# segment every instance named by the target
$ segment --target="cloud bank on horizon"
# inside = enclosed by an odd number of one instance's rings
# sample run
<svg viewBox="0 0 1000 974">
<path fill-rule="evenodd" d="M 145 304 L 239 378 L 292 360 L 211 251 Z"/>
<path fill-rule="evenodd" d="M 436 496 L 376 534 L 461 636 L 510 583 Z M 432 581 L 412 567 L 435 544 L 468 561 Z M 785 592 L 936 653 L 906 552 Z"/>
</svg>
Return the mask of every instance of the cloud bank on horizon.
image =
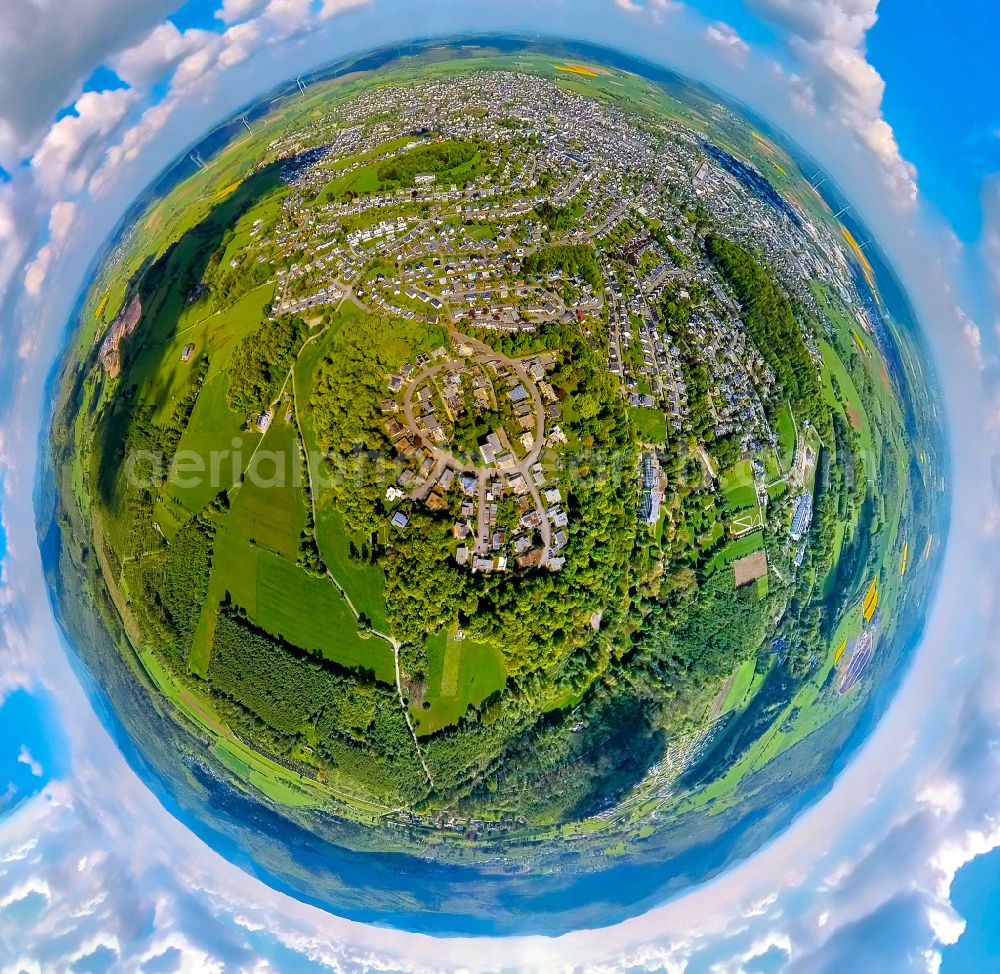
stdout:
<svg viewBox="0 0 1000 974">
<path fill-rule="evenodd" d="M 983 260 L 1000 297 L 1000 181 L 986 187 L 983 253 L 959 254 L 935 216 L 883 113 L 884 83 L 865 55 L 866 36 L 877 16 L 877 0 L 745 0 L 776 40 L 761 50 L 724 20 L 702 18 L 695 4 L 666 0 L 583 0 L 574 16 L 560 3 L 493 3 L 487 12 L 461 2 L 400 4 L 399 0 L 223 0 L 197 17 L 177 16 L 178 0 L 10 0 L 0 16 L 0 321 L 0 463 L 9 546 L 0 596 L 0 703 L 24 688 L 53 700 L 38 720 L 69 743 L 64 767 L 48 768 L 27 741 L 16 761 L 40 786 L 0 823 L 0 971 L 242 971 L 624 970 L 803 971 L 936 970 L 942 948 L 963 929 L 948 899 L 952 877 L 964 862 L 1000 844 L 1000 775 L 992 742 L 1000 731 L 1000 667 L 995 650 L 1000 504 L 991 465 L 1000 452 L 1000 376 L 992 337 L 960 310 L 967 297 L 953 282 L 959 259 Z M 215 855 L 164 811 L 129 768 L 93 712 L 59 645 L 41 573 L 33 524 L 32 494 L 45 379 L 88 263 L 124 209 L 172 155 L 255 92 L 340 54 L 409 34 L 469 30 L 477 27 L 570 33 L 628 49 L 715 83 L 785 127 L 846 185 L 911 291 L 939 359 L 953 430 L 956 467 L 953 539 L 938 605 L 914 668 L 879 729 L 828 796 L 760 854 L 691 894 L 608 931 L 512 940 L 500 950 L 482 942 L 440 941 L 347 923 L 275 893 Z"/>
</svg>

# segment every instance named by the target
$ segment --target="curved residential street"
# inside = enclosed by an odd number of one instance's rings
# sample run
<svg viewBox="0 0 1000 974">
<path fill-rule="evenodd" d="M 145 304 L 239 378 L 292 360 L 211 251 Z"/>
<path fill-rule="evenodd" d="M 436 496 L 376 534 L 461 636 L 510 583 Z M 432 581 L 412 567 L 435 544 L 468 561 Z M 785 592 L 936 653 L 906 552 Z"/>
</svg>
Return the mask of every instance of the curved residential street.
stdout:
<svg viewBox="0 0 1000 974">
<path fill-rule="evenodd" d="M 545 413 L 540 391 L 521 363 L 497 352 L 484 343 L 453 330 L 451 334 L 474 349 L 477 354 L 470 360 L 476 364 L 498 363 L 513 372 L 531 398 L 535 420 L 534 442 L 527 454 L 521 460 L 515 457 L 514 468 L 523 478 L 540 519 L 539 530 L 543 543 L 543 552 L 539 565 L 543 566 L 548 561 L 551 548 L 551 527 L 540 492 L 532 477 L 531 468 L 538 460 L 543 449 L 545 432 Z M 428 442 L 423 443 L 435 461 L 431 475 L 410 494 L 413 500 L 424 500 L 432 487 L 448 467 L 459 473 L 474 473 L 477 478 L 477 505 L 478 509 L 477 550 L 484 551 L 488 541 L 487 510 L 486 496 L 490 479 L 505 473 L 497 468 L 462 462 L 449 451 Z M 404 395 L 403 412 L 407 426 L 412 433 L 419 435 L 414 408 L 414 395 L 421 385 L 443 371 L 460 371 L 461 367 L 454 360 L 428 366 L 411 380 Z"/>
</svg>

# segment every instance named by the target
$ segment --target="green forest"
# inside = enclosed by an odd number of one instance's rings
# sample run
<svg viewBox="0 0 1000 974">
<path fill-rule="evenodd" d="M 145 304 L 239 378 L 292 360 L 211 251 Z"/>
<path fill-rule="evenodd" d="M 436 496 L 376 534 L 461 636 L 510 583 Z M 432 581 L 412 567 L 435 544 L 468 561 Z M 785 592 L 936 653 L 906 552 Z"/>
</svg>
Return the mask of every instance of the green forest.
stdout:
<svg viewBox="0 0 1000 974">
<path fill-rule="evenodd" d="M 230 377 L 227 401 L 235 413 L 243 415 L 255 415 L 265 412 L 276 399 L 307 334 L 307 328 L 299 318 L 285 316 L 274 321 L 264 322 L 255 333 L 244 339 L 235 351 L 230 368 Z"/>
<path fill-rule="evenodd" d="M 424 174 L 440 175 L 445 178 L 464 167 L 468 170 L 463 176 L 467 179 L 479 174 L 473 163 L 481 156 L 479 146 L 473 142 L 461 140 L 445 140 L 421 146 L 382 164 L 376 172 L 381 183 L 405 186 L 412 186 L 417 175 Z"/>
</svg>

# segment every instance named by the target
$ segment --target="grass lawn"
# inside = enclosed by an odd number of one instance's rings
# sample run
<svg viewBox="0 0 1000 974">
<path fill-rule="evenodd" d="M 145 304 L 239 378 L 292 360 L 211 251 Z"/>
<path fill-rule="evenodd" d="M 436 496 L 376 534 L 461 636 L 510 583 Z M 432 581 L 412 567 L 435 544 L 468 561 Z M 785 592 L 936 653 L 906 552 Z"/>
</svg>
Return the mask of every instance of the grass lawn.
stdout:
<svg viewBox="0 0 1000 974">
<path fill-rule="evenodd" d="M 280 415 L 274 419 L 248 469 L 246 481 L 231 494 L 232 506 L 231 516 L 238 522 L 240 532 L 258 545 L 293 562 L 297 559 L 299 538 L 306 523 L 305 496 L 297 444 L 293 427 Z"/>
<path fill-rule="evenodd" d="M 246 533 L 248 525 L 240 521 L 231 512 L 222 519 L 216 539 L 213 570 L 205 605 L 198 623 L 189 662 L 192 671 L 201 675 L 207 672 L 218 614 L 218 607 L 228 594 L 233 602 L 246 610 L 265 631 L 349 668 L 373 669 L 378 679 L 391 684 L 395 678 L 393 655 L 389 644 L 377 636 L 366 638 L 358 631 L 357 622 L 350 608 L 331 580 L 311 576 L 289 560 L 250 542 Z"/>
<path fill-rule="evenodd" d="M 356 618 L 344 598 L 330 579 L 311 576 L 295 564 L 298 536 L 305 522 L 304 496 L 297 485 L 270 488 L 252 485 L 249 481 L 234 492 L 232 510 L 220 518 L 209 590 L 196 632 L 189 663 L 193 673 L 207 673 L 219 604 L 229 595 L 233 602 L 244 608 L 263 629 L 305 649 L 316 651 L 346 667 L 372 669 L 384 682 L 394 682 L 394 665 L 391 647 L 379 637 L 365 638 L 358 630 Z M 295 446 L 291 428 L 278 418 L 264 440 L 274 448 Z"/>
<path fill-rule="evenodd" d="M 377 192 L 382 187 L 378 175 L 379 163 L 372 163 L 337 177 L 330 182 L 321 196 L 324 200 L 328 197 L 332 199 L 339 199 L 345 197 L 349 192 L 362 196 Z"/>
<path fill-rule="evenodd" d="M 719 551 L 712 559 L 709 565 L 711 570 L 719 570 L 729 565 L 734 561 L 764 549 L 763 533 L 759 530 L 732 542 Z"/>
<path fill-rule="evenodd" d="M 790 405 L 786 402 L 778 412 L 776 420 L 776 426 L 781 454 L 781 468 L 786 472 L 790 471 L 794 458 L 796 443 L 796 428 Z"/>
<path fill-rule="evenodd" d="M 769 448 L 764 451 L 762 459 L 765 467 L 765 476 L 768 483 L 774 482 L 781 477 L 781 470 L 778 457 L 776 451 Z"/>
<path fill-rule="evenodd" d="M 412 178 L 403 178 L 399 183 L 391 180 L 383 181 L 380 172 L 384 166 L 400 166 L 403 172 L 409 172 L 408 163 L 410 155 L 423 152 L 433 151 L 439 148 L 434 143 L 424 142 L 391 161 L 377 161 L 366 164 L 351 172 L 343 174 L 331 180 L 319 198 L 342 198 L 351 193 L 362 196 L 379 192 L 386 188 L 412 185 Z M 478 176 L 482 168 L 482 155 L 477 151 L 464 163 L 449 167 L 428 163 L 418 165 L 419 171 L 437 174 L 439 183 L 446 185 L 453 182 L 462 184 Z"/>
<path fill-rule="evenodd" d="M 264 308 L 274 296 L 274 283 L 267 283 L 246 294 L 230 308 L 216 314 L 208 301 L 189 306 L 175 287 L 160 290 L 148 307 L 144 307 L 138 333 L 141 338 L 141 350 L 129 373 L 131 381 L 137 384 L 142 402 L 154 407 L 153 422 L 164 423 L 169 419 L 177 399 L 185 392 L 194 363 L 204 352 L 210 356 L 210 376 L 226 368 L 239 341 L 258 327 L 264 318 Z M 188 343 L 196 347 L 190 362 L 181 362 L 181 354 Z M 179 249 L 191 249 L 186 239 Z"/>
<path fill-rule="evenodd" d="M 695 540 L 698 547 L 704 550 L 712 547 L 725 535 L 725 526 L 723 522 L 716 520 L 711 523 L 705 533 L 697 535 Z"/>
<path fill-rule="evenodd" d="M 875 466 L 875 449 L 872 430 L 868 415 L 854 382 L 840 358 L 832 347 L 821 339 L 818 343 L 829 376 L 835 376 L 844 402 L 839 402 L 833 394 L 832 384 L 828 386 L 830 397 L 835 408 L 842 409 L 849 424 L 858 430 L 860 445 L 863 452 L 866 471 L 870 472 Z"/>
<path fill-rule="evenodd" d="M 388 631 L 384 593 L 385 585 L 385 575 L 382 569 L 351 557 L 350 551 L 351 539 L 344 527 L 340 513 L 334 507 L 319 511 L 316 532 L 316 537 L 325 562 L 330 571 L 347 592 L 358 611 L 369 618 L 374 628 L 384 632 Z"/>
<path fill-rule="evenodd" d="M 768 495 L 771 501 L 775 501 L 779 499 L 787 493 L 789 489 L 788 484 L 783 481 L 771 485 L 767 487 Z"/>
<path fill-rule="evenodd" d="M 833 545 L 833 553 L 831 567 L 824 581 L 823 588 L 823 596 L 827 597 L 831 594 L 837 575 L 837 567 L 842 551 L 848 524 L 844 520 L 839 520 L 834 524 Z"/>
<path fill-rule="evenodd" d="M 332 178 L 316 198 L 316 202 L 322 202 L 325 194 L 331 191 L 336 195 L 349 185 L 351 178 L 365 169 L 369 169 L 373 172 L 377 171 L 378 164 L 371 164 L 367 166 L 362 166 L 350 173 L 344 173 L 344 169 L 357 163 L 362 163 L 372 159 L 376 156 L 398 150 L 414 140 L 412 136 L 405 136 L 379 146 L 370 152 L 347 156 L 337 159 L 335 165 L 330 167 Z"/>
<path fill-rule="evenodd" d="M 198 352 L 198 336 L 202 336 L 206 348 L 210 349 L 210 375 L 227 368 L 239 342 L 256 331 L 265 318 L 264 309 L 274 297 L 275 287 L 273 283 L 267 283 L 246 294 L 230 308 L 217 314 L 212 314 L 191 325 L 188 330 L 179 334 L 176 340 L 178 355 L 187 343 L 194 343 Z"/>
<path fill-rule="evenodd" d="M 164 488 L 164 502 L 177 501 L 192 514 L 198 513 L 217 496 L 220 490 L 228 488 L 237 482 L 260 438 L 258 432 L 243 432 L 244 417 L 238 416 L 231 411 L 226 401 L 228 377 L 225 373 L 208 379 L 202 389 L 188 425 L 179 442 L 178 454 L 200 459 L 200 465 L 205 473 L 197 474 L 193 465 L 187 472 L 189 476 L 175 480 Z"/>
<path fill-rule="evenodd" d="M 189 668 L 195 673 L 203 677 L 207 676 L 219 607 L 228 594 L 234 603 L 245 609 L 253 618 L 257 608 L 257 575 L 259 550 L 233 528 L 233 520 L 227 517 L 220 523 L 213 548 L 213 569 L 205 602 L 197 625 L 189 658 Z"/>
<path fill-rule="evenodd" d="M 388 643 L 376 636 L 364 637 L 358 630 L 356 619 L 346 601 L 329 578 L 311 576 L 291 562 L 264 550 L 258 553 L 256 608 L 255 619 L 261 627 L 295 645 L 321 653 L 323 657 L 349 668 L 373 669 L 378 679 L 386 683 L 394 683 L 395 675 L 393 653 Z"/>
<path fill-rule="evenodd" d="M 162 492 L 154 503 L 153 514 L 154 521 L 159 527 L 161 532 L 168 542 L 172 540 L 181 527 L 190 520 L 191 514 L 177 498 Z"/>
<path fill-rule="evenodd" d="M 428 663 L 424 701 L 430 705 L 428 709 L 419 708 L 412 711 L 413 720 L 420 735 L 427 735 L 457 722 L 471 705 L 477 705 L 506 684 L 506 672 L 501 651 L 494 644 L 455 639 L 455 629 L 442 630 L 429 638 L 426 644 Z"/>
<path fill-rule="evenodd" d="M 662 410 L 650 408 L 631 407 L 629 411 L 638 439 L 642 442 L 661 446 L 666 440 L 666 415 Z"/>
<path fill-rule="evenodd" d="M 358 610 L 369 618 L 374 628 L 384 632 L 388 631 L 384 593 L 385 579 L 383 570 L 351 557 L 351 543 L 360 548 L 366 539 L 349 537 L 340 514 L 333 505 L 330 496 L 321 494 L 316 500 L 317 510 L 316 539 L 327 567 L 348 594 Z M 312 462 L 320 453 L 306 405 L 311 397 L 316 370 L 327 350 L 329 342 L 340 330 L 363 313 L 356 306 L 348 303 L 343 308 L 324 335 L 306 347 L 295 368 L 296 386 L 303 437 Z M 313 468 L 313 477 L 319 472 Z"/>
<path fill-rule="evenodd" d="M 753 682 L 756 666 L 756 658 L 751 658 L 743 663 L 738 670 L 722 707 L 722 714 L 741 706 Z"/>
<path fill-rule="evenodd" d="M 758 506 L 757 495 L 754 483 L 750 460 L 742 460 L 723 471 L 720 476 L 720 485 L 725 497 L 726 505 L 730 511 L 736 511 Z"/>
</svg>

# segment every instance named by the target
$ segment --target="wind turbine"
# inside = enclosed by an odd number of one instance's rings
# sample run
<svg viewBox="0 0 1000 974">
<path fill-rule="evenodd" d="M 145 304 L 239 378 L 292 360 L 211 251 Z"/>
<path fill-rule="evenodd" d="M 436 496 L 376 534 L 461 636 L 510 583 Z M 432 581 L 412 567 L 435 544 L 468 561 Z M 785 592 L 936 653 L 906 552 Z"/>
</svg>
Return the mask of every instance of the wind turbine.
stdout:
<svg viewBox="0 0 1000 974">
<path fill-rule="evenodd" d="M 247 117 L 246 114 L 243 114 L 240 119 L 245 126 L 247 130 L 250 134 L 254 134 Z"/>
<path fill-rule="evenodd" d="M 304 94 L 306 93 L 306 86 L 301 76 L 296 79 L 296 83 L 301 93 Z"/>
</svg>

